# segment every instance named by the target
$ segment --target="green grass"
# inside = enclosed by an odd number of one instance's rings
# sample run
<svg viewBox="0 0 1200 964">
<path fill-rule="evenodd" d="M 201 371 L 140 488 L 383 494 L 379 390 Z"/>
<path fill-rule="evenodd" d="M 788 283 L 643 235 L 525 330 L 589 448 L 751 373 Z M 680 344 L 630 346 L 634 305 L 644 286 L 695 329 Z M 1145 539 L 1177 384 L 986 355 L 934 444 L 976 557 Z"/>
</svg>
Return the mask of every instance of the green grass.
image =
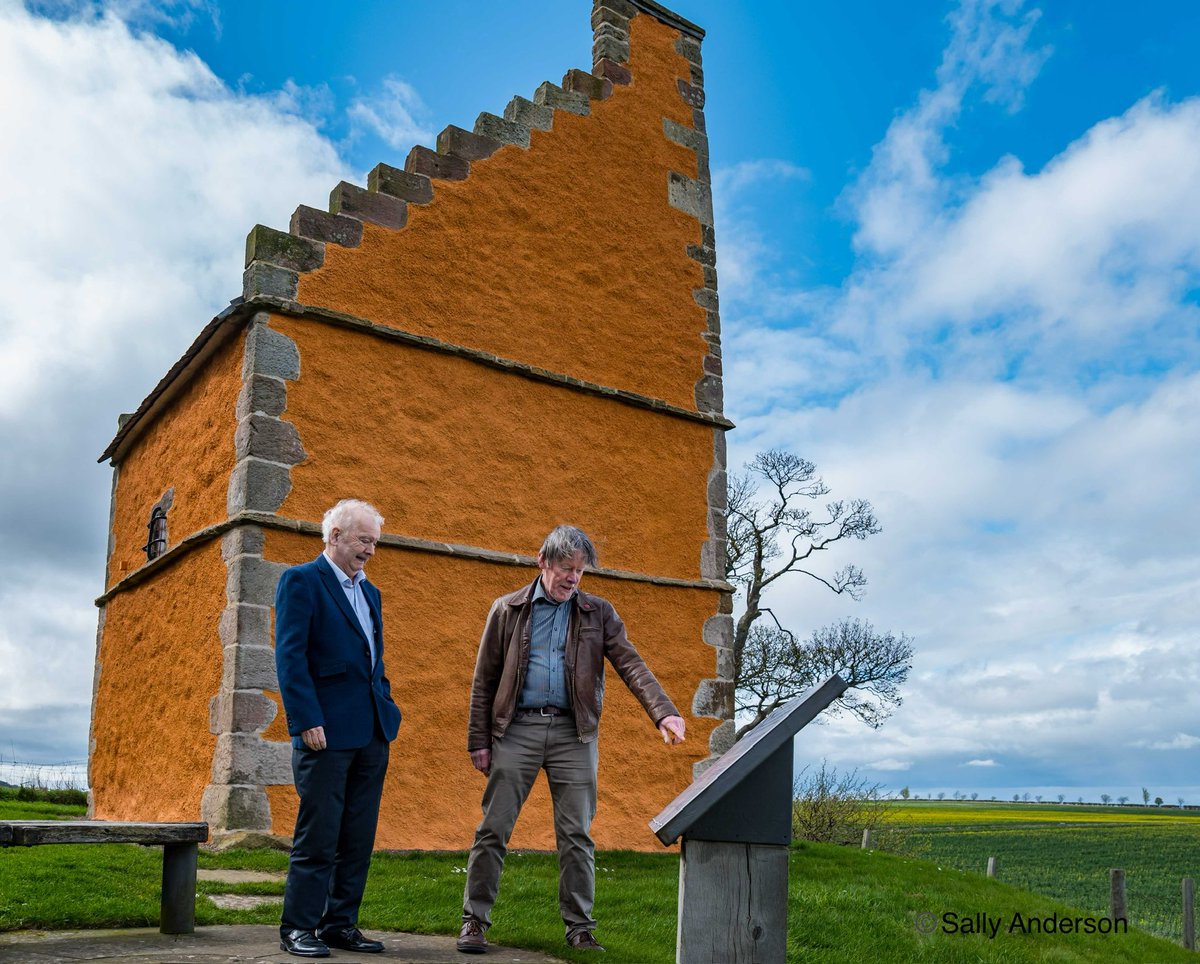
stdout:
<svg viewBox="0 0 1200 964">
<path fill-rule="evenodd" d="M 998 879 L 1094 913 L 1104 913 L 1109 905 L 1109 869 L 1122 868 L 1126 873 L 1128 915 L 1133 925 L 1174 941 L 1182 940 L 1181 879 L 1200 876 L 1200 822 L 1197 811 L 1172 808 L 920 801 L 893 803 L 889 808 L 890 825 L 906 829 L 906 842 L 913 852 L 942 865 L 982 874 L 989 856 L 997 857 Z"/>
<path fill-rule="evenodd" d="M 919 933 L 914 925 L 918 913 L 971 915 L 982 912 L 1009 925 L 1017 912 L 1027 917 L 1078 916 L 1081 912 L 1047 898 L 941 864 L 835 846 L 801 845 L 791 851 L 788 960 L 798 962 L 1036 962 L 1186 961 L 1194 958 L 1179 947 L 1137 931 L 1117 936 L 1022 934 L 1001 929 L 992 940 L 982 934 Z M 157 921 L 161 859 L 159 849 L 122 845 L 0 849 L 0 929 L 153 926 Z M 597 854 L 597 913 L 607 961 L 669 964 L 674 958 L 678 856 L 608 851 Z M 362 912 L 363 928 L 450 934 L 457 932 L 466 858 L 465 853 L 381 853 L 374 859 Z M 557 906 L 557 869 L 554 855 L 514 853 L 509 858 L 489 937 L 494 941 L 539 950 L 569 960 L 595 960 L 565 947 Z M 284 871 L 287 855 L 266 849 L 201 855 L 201 867 Z M 196 907 L 198 924 L 278 922 L 278 903 L 245 911 L 224 911 L 201 899 Z M 282 895 L 281 882 L 230 885 L 200 882 L 200 893 L 234 892 Z"/>
</svg>

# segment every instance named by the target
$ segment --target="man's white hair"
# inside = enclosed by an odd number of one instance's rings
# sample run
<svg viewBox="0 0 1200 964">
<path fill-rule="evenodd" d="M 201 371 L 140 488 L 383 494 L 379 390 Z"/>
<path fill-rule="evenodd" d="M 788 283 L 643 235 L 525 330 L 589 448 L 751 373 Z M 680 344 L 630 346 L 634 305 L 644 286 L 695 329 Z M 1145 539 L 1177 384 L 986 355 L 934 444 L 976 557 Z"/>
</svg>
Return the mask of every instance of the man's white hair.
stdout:
<svg viewBox="0 0 1200 964">
<path fill-rule="evenodd" d="M 344 531 L 354 519 L 361 516 L 372 518 L 381 529 L 385 520 L 374 506 L 362 500 L 354 499 L 343 499 L 325 512 L 322 522 L 322 533 L 324 542 L 327 546 L 330 542 L 333 527 Z"/>
</svg>

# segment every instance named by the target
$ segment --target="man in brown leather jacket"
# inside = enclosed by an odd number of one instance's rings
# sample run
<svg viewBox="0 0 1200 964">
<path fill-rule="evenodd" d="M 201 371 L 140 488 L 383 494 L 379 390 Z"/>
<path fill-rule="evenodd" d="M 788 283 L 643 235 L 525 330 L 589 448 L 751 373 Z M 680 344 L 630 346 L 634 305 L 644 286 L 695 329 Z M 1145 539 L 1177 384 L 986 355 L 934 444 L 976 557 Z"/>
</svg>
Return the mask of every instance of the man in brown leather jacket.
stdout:
<svg viewBox="0 0 1200 964">
<path fill-rule="evenodd" d="M 539 576 L 534 582 L 493 602 L 482 637 L 473 681 L 467 746 L 474 766 L 489 778 L 482 801 L 483 814 L 468 861 L 459 951 L 482 954 L 488 946 L 485 937 L 511 832 L 539 770 L 545 769 L 552 798 L 560 866 L 559 901 L 569 946 L 579 949 L 604 950 L 593 935 L 594 847 L 589 831 L 596 810 L 597 740 L 604 685 L 605 658 L 641 703 L 669 746 L 684 742 L 685 721 L 626 636 L 623 623 L 610 602 L 577 589 L 586 566 L 596 566 L 596 550 L 584 531 L 571 526 L 559 526 L 548 535 L 538 555 Z"/>
</svg>

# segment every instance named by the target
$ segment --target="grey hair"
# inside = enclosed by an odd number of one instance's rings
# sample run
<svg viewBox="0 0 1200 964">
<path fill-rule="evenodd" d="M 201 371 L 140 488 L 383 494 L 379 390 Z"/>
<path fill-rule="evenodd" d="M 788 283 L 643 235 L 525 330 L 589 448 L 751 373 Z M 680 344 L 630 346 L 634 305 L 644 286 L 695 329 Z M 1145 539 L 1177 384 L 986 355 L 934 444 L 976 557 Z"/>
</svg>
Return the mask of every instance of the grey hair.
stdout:
<svg viewBox="0 0 1200 964">
<path fill-rule="evenodd" d="M 584 531 L 574 526 L 566 525 L 559 525 L 548 534 L 543 543 L 540 553 L 548 563 L 554 563 L 573 558 L 577 553 L 581 553 L 587 565 L 595 567 L 598 562 L 597 552 L 591 540 Z"/>
<path fill-rule="evenodd" d="M 356 516 L 363 515 L 373 518 L 374 522 L 382 528 L 384 519 L 375 507 L 369 503 L 356 499 L 343 499 L 324 513 L 322 524 L 322 535 L 325 545 L 329 545 L 333 528 L 345 529 L 350 521 Z"/>
</svg>

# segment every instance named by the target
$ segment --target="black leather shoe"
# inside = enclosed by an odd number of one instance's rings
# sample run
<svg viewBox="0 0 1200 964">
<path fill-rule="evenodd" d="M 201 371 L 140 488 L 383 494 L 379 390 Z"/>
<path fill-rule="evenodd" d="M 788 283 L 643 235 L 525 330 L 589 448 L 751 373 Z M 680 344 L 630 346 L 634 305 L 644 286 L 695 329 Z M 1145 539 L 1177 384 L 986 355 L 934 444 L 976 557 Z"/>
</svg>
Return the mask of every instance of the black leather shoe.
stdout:
<svg viewBox="0 0 1200 964">
<path fill-rule="evenodd" d="M 313 931 L 294 929 L 281 934 L 280 944 L 281 949 L 290 954 L 303 957 L 316 958 L 331 956 L 329 946 L 317 937 Z"/>
<path fill-rule="evenodd" d="M 324 929 L 318 932 L 318 938 L 330 947 L 363 953 L 379 953 L 384 951 L 384 943 L 367 939 L 357 927 Z"/>
</svg>

